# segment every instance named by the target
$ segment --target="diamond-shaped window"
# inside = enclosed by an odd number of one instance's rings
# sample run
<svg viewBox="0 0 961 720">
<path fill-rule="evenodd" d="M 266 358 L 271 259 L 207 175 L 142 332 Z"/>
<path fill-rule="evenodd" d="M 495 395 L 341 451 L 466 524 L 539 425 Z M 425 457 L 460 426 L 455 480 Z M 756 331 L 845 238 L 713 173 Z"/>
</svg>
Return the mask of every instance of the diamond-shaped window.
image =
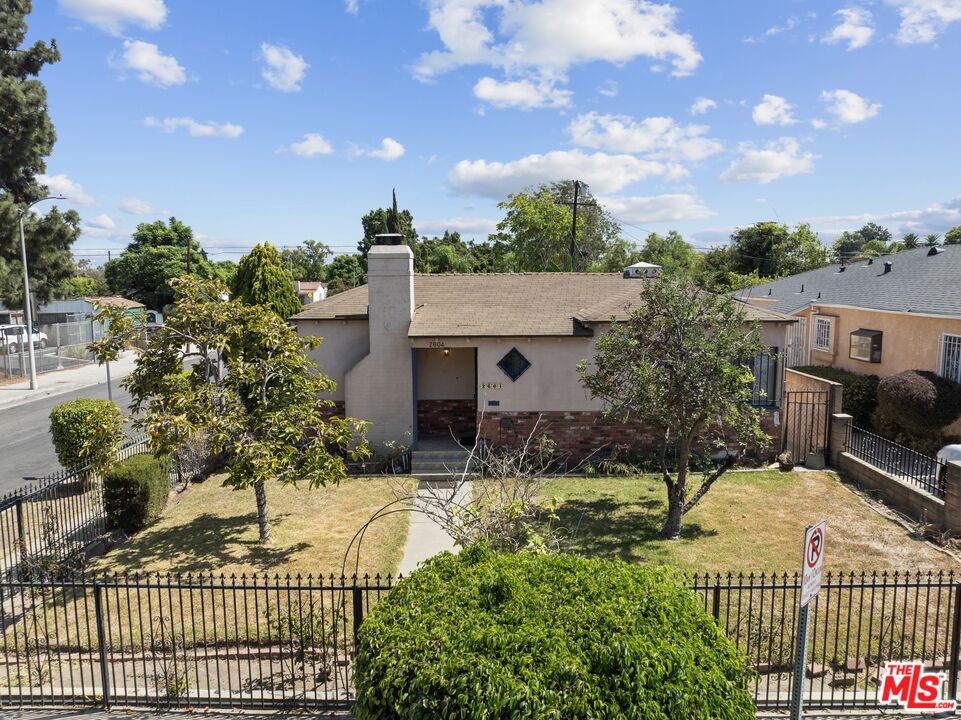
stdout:
<svg viewBox="0 0 961 720">
<path fill-rule="evenodd" d="M 519 377 L 531 367 L 531 362 L 520 352 L 516 348 L 513 348 L 496 364 L 512 381 L 516 381 Z"/>
</svg>

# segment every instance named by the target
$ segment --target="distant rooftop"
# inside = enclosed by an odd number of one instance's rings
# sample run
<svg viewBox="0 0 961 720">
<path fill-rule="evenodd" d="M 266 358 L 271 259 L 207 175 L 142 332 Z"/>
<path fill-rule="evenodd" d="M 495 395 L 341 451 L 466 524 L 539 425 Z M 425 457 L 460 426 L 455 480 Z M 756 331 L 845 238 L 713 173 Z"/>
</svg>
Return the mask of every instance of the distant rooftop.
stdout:
<svg viewBox="0 0 961 720">
<path fill-rule="evenodd" d="M 738 291 L 735 296 L 745 301 L 760 300 L 769 309 L 788 314 L 792 314 L 811 304 L 836 305 L 878 310 L 961 317 L 961 245 L 937 247 L 938 253 L 929 255 L 930 247 L 923 247 L 866 260 L 850 262 L 844 266 L 836 264 Z M 890 263 L 890 271 L 885 273 L 885 263 Z"/>
</svg>

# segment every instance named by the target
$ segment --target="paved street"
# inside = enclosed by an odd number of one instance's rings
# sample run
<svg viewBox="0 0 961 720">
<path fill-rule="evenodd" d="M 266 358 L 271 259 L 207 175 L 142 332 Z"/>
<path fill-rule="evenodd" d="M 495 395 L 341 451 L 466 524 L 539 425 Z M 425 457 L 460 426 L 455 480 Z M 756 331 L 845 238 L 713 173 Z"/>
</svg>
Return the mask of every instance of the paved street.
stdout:
<svg viewBox="0 0 961 720">
<path fill-rule="evenodd" d="M 107 398 L 106 383 L 44 398 L 14 407 L 0 407 L 0 494 L 5 494 L 25 484 L 23 476 L 41 476 L 60 469 L 49 435 L 49 413 L 54 406 L 72 399 L 84 397 Z M 119 379 L 111 382 L 115 401 L 125 410 L 129 399 L 129 394 L 122 390 Z M 52 374 L 40 377 L 40 383 L 51 382 Z M 5 392 L 0 385 L 0 396 Z"/>
</svg>

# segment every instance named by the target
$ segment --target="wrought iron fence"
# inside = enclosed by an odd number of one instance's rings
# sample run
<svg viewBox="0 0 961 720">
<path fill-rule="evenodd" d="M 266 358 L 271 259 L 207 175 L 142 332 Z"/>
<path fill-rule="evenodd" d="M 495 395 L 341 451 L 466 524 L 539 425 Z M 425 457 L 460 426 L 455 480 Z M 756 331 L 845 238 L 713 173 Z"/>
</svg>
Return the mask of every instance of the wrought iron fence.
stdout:
<svg viewBox="0 0 961 720">
<path fill-rule="evenodd" d="M 850 454 L 901 480 L 908 482 L 939 498 L 944 498 L 944 477 L 945 463 L 937 458 L 925 454 L 859 427 L 851 426 L 845 449 Z"/>
<path fill-rule="evenodd" d="M 358 631 L 366 615 L 396 585 L 392 577 L 381 578 L 152 575 L 86 578 L 54 583 L 10 583 L 6 601 L 0 607 L 4 667 L 0 669 L 0 705 L 75 705 L 329 709 L 350 707 L 354 701 L 353 665 Z M 884 662 L 923 659 L 928 667 L 947 673 L 946 696 L 957 697 L 961 640 L 961 579 L 950 573 L 827 574 L 821 592 L 811 605 L 808 664 L 802 683 L 808 708 L 874 708 Z M 696 575 L 690 584 L 703 606 L 756 670 L 752 689 L 759 708 L 782 709 L 789 705 L 800 583 L 796 575 L 727 575 Z"/>
<path fill-rule="evenodd" d="M 23 578 L 34 563 L 65 564 L 107 531 L 101 479 L 85 466 L 65 469 L 41 478 L 30 478 L 32 483 L 0 497 L 0 579 Z M 117 451 L 117 460 L 123 460 L 135 455 L 150 452 L 147 435 L 139 435 L 125 440 Z M 171 485 L 180 484 L 180 474 L 175 463 L 171 463 Z"/>
<path fill-rule="evenodd" d="M 750 367 L 753 375 L 752 388 L 752 406 L 766 408 L 780 406 L 780 388 L 778 362 L 779 356 L 775 353 L 761 352 L 754 357 Z"/>
</svg>

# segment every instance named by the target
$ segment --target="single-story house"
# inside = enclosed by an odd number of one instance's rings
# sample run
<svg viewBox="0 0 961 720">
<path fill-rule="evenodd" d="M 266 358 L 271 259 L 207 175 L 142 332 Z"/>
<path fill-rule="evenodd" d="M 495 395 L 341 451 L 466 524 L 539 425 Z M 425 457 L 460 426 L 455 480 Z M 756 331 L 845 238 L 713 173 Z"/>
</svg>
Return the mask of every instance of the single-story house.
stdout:
<svg viewBox="0 0 961 720">
<path fill-rule="evenodd" d="M 599 448 L 620 444 L 638 447 L 638 428 L 601 423 L 602 403 L 591 398 L 581 384 L 575 367 L 580 360 L 593 358 L 596 339 L 610 324 L 612 317 L 625 319 L 653 274 L 650 268 L 613 274 L 582 273 L 414 274 L 411 248 L 388 243 L 396 236 L 381 236 L 368 255 L 369 283 L 310 305 L 291 319 L 300 335 L 324 337 L 313 358 L 338 384 L 332 396 L 339 413 L 372 421 L 368 437 L 376 448 L 392 441 L 411 446 L 428 437 L 455 437 L 471 443 L 476 434 L 493 444 L 518 444 L 536 426 L 555 440 L 558 450 L 570 457 L 582 457 Z M 761 323 L 766 344 L 776 353 L 783 349 L 791 318 L 765 308 L 744 304 L 748 317 Z M 783 373 L 774 358 L 759 375 L 758 403 L 776 409 Z"/>
<path fill-rule="evenodd" d="M 327 287 L 323 282 L 317 281 L 294 281 L 296 291 L 301 304 L 306 305 L 327 298 Z"/>
</svg>

